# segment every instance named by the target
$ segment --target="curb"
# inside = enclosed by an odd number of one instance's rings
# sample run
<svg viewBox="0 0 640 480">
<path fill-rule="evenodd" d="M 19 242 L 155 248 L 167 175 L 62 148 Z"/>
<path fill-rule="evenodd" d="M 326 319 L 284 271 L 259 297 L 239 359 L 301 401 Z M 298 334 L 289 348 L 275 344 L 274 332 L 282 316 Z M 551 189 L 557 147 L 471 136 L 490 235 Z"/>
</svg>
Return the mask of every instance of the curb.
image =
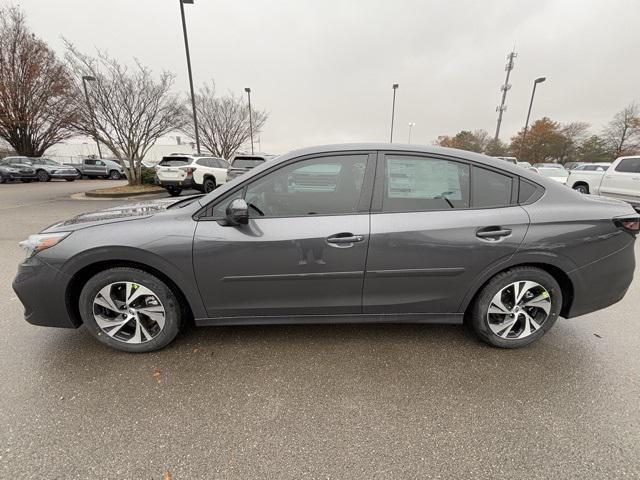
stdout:
<svg viewBox="0 0 640 480">
<path fill-rule="evenodd" d="M 112 199 L 132 197 L 148 195 L 162 193 L 165 191 L 162 187 L 157 189 L 144 191 L 140 192 L 123 192 L 113 193 L 101 192 L 98 190 L 84 192 L 84 196 L 91 198 L 108 199 Z"/>
</svg>

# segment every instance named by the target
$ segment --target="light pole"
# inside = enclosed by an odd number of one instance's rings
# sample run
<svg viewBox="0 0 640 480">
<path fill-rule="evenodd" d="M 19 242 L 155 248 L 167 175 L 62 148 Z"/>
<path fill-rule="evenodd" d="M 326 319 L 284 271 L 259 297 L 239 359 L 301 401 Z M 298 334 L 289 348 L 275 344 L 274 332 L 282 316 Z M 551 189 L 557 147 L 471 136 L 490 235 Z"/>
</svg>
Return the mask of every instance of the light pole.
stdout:
<svg viewBox="0 0 640 480">
<path fill-rule="evenodd" d="M 393 139 L 394 118 L 395 110 L 395 105 L 396 91 L 399 85 L 399 84 L 396 83 L 392 85 L 393 93 L 392 113 L 391 118 L 391 126 L 390 139 L 390 143 L 392 143 Z"/>
<path fill-rule="evenodd" d="M 95 124 L 94 113 L 89 99 L 87 86 L 86 81 L 96 81 L 96 78 L 93 76 L 86 75 L 82 77 L 83 86 L 87 105 L 89 111 L 92 125 L 93 135 L 94 139 L 96 143 L 100 160 L 102 157 L 100 146 L 97 135 L 96 127 Z"/>
<path fill-rule="evenodd" d="M 199 138 L 198 124 L 197 120 L 196 107 L 193 83 L 191 64 L 187 32 L 184 9 L 184 4 L 193 4 L 195 0 L 178 0 L 180 8 L 184 38 L 185 47 L 187 64 L 190 89 L 192 105 L 193 117 L 197 154 L 201 153 Z"/>
<path fill-rule="evenodd" d="M 411 137 L 412 127 L 416 125 L 415 124 L 414 122 L 409 122 L 408 125 L 409 126 L 408 141 L 409 145 L 411 142 Z"/>
<path fill-rule="evenodd" d="M 546 77 L 539 77 L 534 80 L 532 92 L 525 125 L 522 139 L 518 154 L 519 160 L 522 160 L 521 156 L 522 154 L 522 150 L 524 146 L 531 112 L 537 84 L 542 83 L 546 80 Z"/>
<path fill-rule="evenodd" d="M 244 89 L 248 96 L 249 119 L 250 125 L 251 148 L 251 152 L 253 156 L 254 153 L 253 135 L 252 126 L 252 119 L 251 98 L 251 90 L 248 86 Z"/>
</svg>

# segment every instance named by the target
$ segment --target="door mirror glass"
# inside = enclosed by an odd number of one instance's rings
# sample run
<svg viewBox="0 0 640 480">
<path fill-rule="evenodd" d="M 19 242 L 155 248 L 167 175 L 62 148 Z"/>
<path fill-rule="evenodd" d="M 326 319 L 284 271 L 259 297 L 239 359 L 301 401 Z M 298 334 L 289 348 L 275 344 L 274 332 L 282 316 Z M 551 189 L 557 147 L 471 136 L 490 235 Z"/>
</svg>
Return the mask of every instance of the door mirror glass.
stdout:
<svg viewBox="0 0 640 480">
<path fill-rule="evenodd" d="M 231 201 L 228 205 L 226 209 L 226 218 L 229 225 L 235 226 L 244 224 L 248 224 L 249 217 L 248 206 L 244 199 L 238 198 Z"/>
</svg>

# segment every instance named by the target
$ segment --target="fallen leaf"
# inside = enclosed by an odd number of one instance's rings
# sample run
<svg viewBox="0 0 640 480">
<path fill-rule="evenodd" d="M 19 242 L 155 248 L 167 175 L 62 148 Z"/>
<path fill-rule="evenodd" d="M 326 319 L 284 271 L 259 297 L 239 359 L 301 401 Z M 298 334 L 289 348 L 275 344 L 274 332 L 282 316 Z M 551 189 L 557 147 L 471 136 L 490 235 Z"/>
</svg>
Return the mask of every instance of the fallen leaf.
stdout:
<svg viewBox="0 0 640 480">
<path fill-rule="evenodd" d="M 161 480 L 173 480 L 173 476 L 171 472 L 167 470 L 163 475 L 163 479 Z"/>
<path fill-rule="evenodd" d="M 193 353 L 197 353 L 199 350 L 199 348 L 197 347 L 193 349 Z"/>
<path fill-rule="evenodd" d="M 599 335 L 594 333 L 594 337 L 595 335 L 597 338 L 601 338 L 603 337 Z"/>
<path fill-rule="evenodd" d="M 156 380 L 158 384 L 162 383 L 162 370 L 158 368 L 155 368 L 153 375 L 153 376 Z"/>
</svg>

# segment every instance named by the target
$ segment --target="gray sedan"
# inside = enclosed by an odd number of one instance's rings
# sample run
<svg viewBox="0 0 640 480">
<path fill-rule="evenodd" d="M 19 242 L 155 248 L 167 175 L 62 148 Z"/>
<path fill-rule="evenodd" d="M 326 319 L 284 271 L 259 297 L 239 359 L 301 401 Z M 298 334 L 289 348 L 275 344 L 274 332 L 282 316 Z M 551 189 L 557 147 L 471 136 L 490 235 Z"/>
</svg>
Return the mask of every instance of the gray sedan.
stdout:
<svg viewBox="0 0 640 480">
<path fill-rule="evenodd" d="M 634 240 L 640 228 L 640 217 L 629 205 L 618 201 L 582 195 L 534 172 L 482 155 L 442 148 L 391 144 L 358 144 L 320 147 L 292 152 L 259 166 L 206 195 L 133 204 L 81 215 L 59 222 L 21 243 L 27 253 L 12 286 L 25 307 L 26 320 L 32 324 L 73 328 L 83 324 L 98 341 L 117 349 L 132 352 L 152 351 L 170 343 L 188 321 L 200 325 L 362 322 L 419 322 L 468 323 L 480 339 L 496 347 L 522 347 L 542 337 L 560 317 L 572 318 L 609 306 L 623 298 L 634 276 Z"/>
<path fill-rule="evenodd" d="M 35 170 L 38 180 L 42 182 L 47 182 L 53 179 L 63 179 L 69 181 L 75 181 L 77 173 L 75 169 L 58 163 L 48 158 L 40 157 L 15 156 L 5 158 L 4 161 L 13 162 L 30 166 Z"/>
</svg>

